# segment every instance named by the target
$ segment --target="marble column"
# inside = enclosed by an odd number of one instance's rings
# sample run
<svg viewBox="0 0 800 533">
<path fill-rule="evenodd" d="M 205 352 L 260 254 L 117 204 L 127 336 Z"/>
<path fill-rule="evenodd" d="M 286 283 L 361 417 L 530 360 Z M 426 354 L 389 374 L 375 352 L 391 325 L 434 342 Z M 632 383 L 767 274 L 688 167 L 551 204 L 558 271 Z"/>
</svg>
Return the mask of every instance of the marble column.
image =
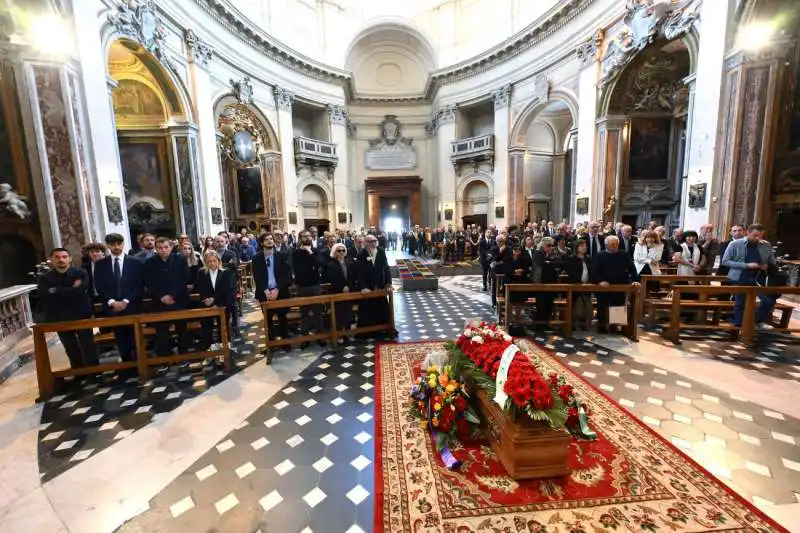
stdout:
<svg viewBox="0 0 800 533">
<path fill-rule="evenodd" d="M 331 227 L 345 229 L 350 228 L 347 220 L 342 224 L 338 219 L 340 213 L 347 215 L 350 209 L 350 186 L 349 182 L 350 164 L 347 124 L 348 116 L 346 107 L 335 105 L 329 105 L 327 109 L 329 119 L 330 141 L 336 145 L 338 162 L 333 174 L 334 206 L 335 217 L 331 222 Z"/>
<path fill-rule="evenodd" d="M 445 205 L 449 209 L 454 209 L 456 198 L 456 172 L 451 160 L 452 150 L 452 144 L 456 139 L 456 125 L 457 109 L 455 105 L 449 105 L 440 109 L 437 114 L 437 152 L 438 174 L 439 205 L 437 209 L 442 214 L 441 219 L 445 223 L 444 214 Z M 412 226 L 417 224 L 424 225 L 424 220 L 412 220 L 410 222 Z"/>
<path fill-rule="evenodd" d="M 619 198 L 624 168 L 624 161 L 623 156 L 626 152 L 626 135 L 624 131 L 627 127 L 626 117 L 612 116 L 606 116 L 597 120 L 597 138 L 596 145 L 597 149 L 596 176 L 593 185 L 592 196 L 596 199 L 591 204 L 590 214 L 592 219 L 607 221 L 614 221 L 619 205 Z M 614 197 L 616 199 L 615 206 L 611 212 L 605 214 L 604 210 Z"/>
<path fill-rule="evenodd" d="M 493 173 L 494 189 L 494 199 L 490 198 L 487 216 L 487 224 L 506 225 L 506 221 L 511 215 L 511 209 L 510 202 L 513 197 L 509 194 L 510 178 L 510 171 L 509 142 L 509 137 L 511 133 L 511 119 L 510 112 L 511 86 L 507 85 L 492 93 L 494 104 L 494 130 L 495 134 L 494 145 L 495 156 Z M 495 219 L 495 206 L 505 206 L 505 218 Z"/>
<path fill-rule="evenodd" d="M 756 53 L 740 52 L 727 59 L 726 64 L 720 131 L 720 150 L 717 151 L 714 174 L 717 178 L 712 189 L 711 221 L 719 231 L 725 231 L 733 224 L 749 224 L 757 221 L 769 225 L 772 218 L 772 210 L 770 206 L 772 168 L 779 114 L 781 79 L 793 48 L 776 43 Z"/>
<path fill-rule="evenodd" d="M 278 135 L 281 146 L 282 156 L 282 169 L 287 217 L 287 231 L 295 230 L 299 232 L 302 227 L 300 223 L 302 216 L 297 187 L 297 173 L 295 168 L 293 123 L 292 118 L 292 109 L 294 98 L 294 94 L 276 85 L 274 89 L 278 118 Z M 294 225 L 289 222 L 288 217 L 291 212 L 297 213 Z"/>
<path fill-rule="evenodd" d="M 568 147 L 571 151 L 570 154 L 571 158 L 569 163 L 570 173 L 564 178 L 569 180 L 569 196 L 564 198 L 563 216 L 568 219 L 569 222 L 574 224 L 575 220 L 575 205 L 577 197 L 577 179 L 578 145 L 578 129 L 570 130 Z"/>
<path fill-rule="evenodd" d="M 176 194 L 178 198 L 179 218 L 179 230 L 188 235 L 193 242 L 199 242 L 199 238 L 202 232 L 201 228 L 200 215 L 203 211 L 203 200 L 198 193 L 198 187 L 197 128 L 193 125 L 187 124 L 179 126 L 170 126 L 168 134 L 173 161 L 174 181 L 176 185 Z"/>
<path fill-rule="evenodd" d="M 524 172 L 526 152 L 525 146 L 514 146 L 508 149 L 508 167 L 507 194 L 505 206 L 505 222 L 501 219 L 497 222 L 498 227 L 511 225 L 516 223 L 520 223 L 525 219 L 527 207 L 524 196 Z M 501 206 L 504 204 L 497 204 Z"/>
<path fill-rule="evenodd" d="M 280 153 L 274 152 L 266 152 L 259 155 L 262 178 L 262 182 L 265 187 L 267 211 L 272 228 L 284 230 L 286 226 L 286 216 L 284 206 L 284 202 L 285 194 L 283 185 L 282 170 L 282 158 Z"/>
<path fill-rule="evenodd" d="M 565 172 L 565 153 L 557 153 L 552 158 L 552 198 L 550 208 L 549 218 L 559 224 L 564 216 L 563 208 L 565 192 L 567 185 L 566 180 L 569 179 Z"/>
<path fill-rule="evenodd" d="M 213 224 L 211 214 L 211 208 L 222 208 L 222 184 L 217 143 L 217 126 L 213 111 L 213 94 L 208 66 L 209 62 L 213 57 L 214 51 L 191 30 L 186 30 L 184 36 L 189 62 L 189 76 L 191 83 L 192 97 L 196 107 L 197 139 L 197 165 L 198 171 L 195 175 L 197 179 L 193 186 L 196 204 L 197 224 L 200 234 L 215 234 L 224 229 L 223 223 Z"/>
<path fill-rule="evenodd" d="M 78 102 L 79 88 L 76 73 L 65 65 L 27 63 L 25 67 L 35 140 L 43 182 L 37 189 L 37 195 L 41 191 L 46 205 L 53 245 L 67 248 L 76 257 L 80 257 L 81 246 L 98 237 L 99 231 L 95 224 L 95 206 L 89 180 L 84 124 Z"/>
</svg>

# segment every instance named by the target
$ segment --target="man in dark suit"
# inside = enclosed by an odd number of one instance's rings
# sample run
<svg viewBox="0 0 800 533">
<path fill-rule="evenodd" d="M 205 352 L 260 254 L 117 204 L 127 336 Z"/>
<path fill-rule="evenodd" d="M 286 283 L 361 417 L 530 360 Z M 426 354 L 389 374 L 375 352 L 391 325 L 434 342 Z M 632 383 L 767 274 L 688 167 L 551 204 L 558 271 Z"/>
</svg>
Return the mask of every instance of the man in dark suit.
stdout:
<svg viewBox="0 0 800 533">
<path fill-rule="evenodd" d="M 69 251 L 63 248 L 56 248 L 49 254 L 53 268 L 38 278 L 38 287 L 40 298 L 44 305 L 45 322 L 71 321 L 92 317 L 92 303 L 88 292 L 91 288 L 85 269 L 71 266 L 71 256 Z M 71 368 L 77 368 L 88 366 L 98 365 L 97 353 L 91 329 L 58 332 L 58 336 L 70 361 Z"/>
<path fill-rule="evenodd" d="M 253 258 L 252 269 L 255 286 L 255 297 L 260 302 L 290 298 L 289 289 L 292 279 L 292 274 L 287 253 L 276 251 L 274 237 L 270 234 L 263 234 L 260 241 L 261 251 Z M 276 313 L 278 318 L 278 331 L 277 335 L 284 339 L 288 338 L 287 308 L 272 310 L 267 317 L 270 339 L 277 337 L 272 327 Z M 288 352 L 292 349 L 288 345 L 283 348 Z"/>
<path fill-rule="evenodd" d="M 94 272 L 96 263 L 106 257 L 106 246 L 101 243 L 90 243 L 83 248 L 83 255 L 88 259 L 80 266 L 88 273 L 88 293 L 93 302 L 97 297 L 98 294 L 94 282 Z"/>
<path fill-rule="evenodd" d="M 593 260 L 605 249 L 605 242 L 604 237 L 600 232 L 600 224 L 597 222 L 591 222 L 589 225 L 589 231 L 584 238 L 586 240 L 588 245 L 587 250 L 588 251 L 587 255 Z"/>
<path fill-rule="evenodd" d="M 616 285 L 626 285 L 631 283 L 634 270 L 632 259 L 619 249 L 619 239 L 615 236 L 608 236 L 605 240 L 606 249 L 597 255 L 593 260 L 592 281 L 603 286 Z M 609 306 L 626 306 L 626 293 L 597 293 L 597 304 L 598 332 L 607 334 L 609 327 Z"/>
<path fill-rule="evenodd" d="M 124 255 L 124 238 L 119 234 L 113 233 L 106 236 L 105 241 L 110 255 L 95 264 L 95 287 L 102 302 L 104 314 L 108 316 L 119 316 L 139 313 L 144 279 L 144 262 L 134 257 Z M 123 361 L 131 361 L 135 359 L 134 348 L 134 333 L 131 327 L 122 326 L 114 329 L 115 337 L 118 350 Z"/>
<path fill-rule="evenodd" d="M 478 255 L 482 270 L 482 283 L 484 292 L 488 291 L 488 285 L 491 285 L 489 277 L 490 266 L 491 264 L 490 250 L 494 242 L 491 230 L 486 230 L 478 242 Z"/>
<path fill-rule="evenodd" d="M 298 297 L 306 297 L 321 295 L 322 256 L 319 250 L 312 247 L 313 241 L 311 233 L 305 230 L 300 232 L 298 246 L 294 251 L 292 261 L 293 272 Z M 306 333 L 314 332 L 319 333 L 323 332 L 322 304 L 301 305 L 301 326 Z M 305 341 L 300 347 L 304 349 L 309 345 Z M 317 343 L 323 347 L 326 343 L 321 340 Z"/>
<path fill-rule="evenodd" d="M 145 273 L 146 284 L 152 298 L 152 312 L 158 312 L 177 311 L 187 309 L 189 300 L 187 287 L 190 282 L 189 268 L 185 258 L 181 255 L 172 254 L 172 246 L 169 239 L 162 237 L 156 240 L 156 254 L 145 262 Z M 169 332 L 171 322 L 158 322 L 154 324 L 155 330 L 155 352 L 157 356 L 169 355 L 172 347 Z M 186 353 L 189 347 L 186 320 L 179 320 L 174 322 L 178 340 L 179 353 Z"/>
<path fill-rule="evenodd" d="M 365 247 L 359 254 L 356 264 L 358 281 L 361 292 L 366 294 L 373 290 L 392 288 L 391 275 L 385 251 L 379 248 L 377 238 L 373 235 L 366 235 L 365 240 Z M 358 326 L 363 327 L 387 323 L 389 316 L 389 304 L 386 298 L 373 298 L 364 300 L 359 303 L 358 316 Z"/>
<path fill-rule="evenodd" d="M 619 229 L 617 237 L 619 238 L 619 249 L 629 255 L 632 260 L 637 239 L 633 234 L 633 228 L 629 225 L 624 225 Z"/>
</svg>

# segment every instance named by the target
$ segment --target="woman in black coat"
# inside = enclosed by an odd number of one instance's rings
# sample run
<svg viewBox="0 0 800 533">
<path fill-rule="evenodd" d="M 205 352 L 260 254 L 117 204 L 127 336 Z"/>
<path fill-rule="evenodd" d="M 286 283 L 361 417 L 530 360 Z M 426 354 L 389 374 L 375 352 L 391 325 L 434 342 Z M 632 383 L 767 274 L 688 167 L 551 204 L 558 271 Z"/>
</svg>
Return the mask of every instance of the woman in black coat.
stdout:
<svg viewBox="0 0 800 533">
<path fill-rule="evenodd" d="M 333 244 L 329 257 L 326 261 L 322 279 L 331 286 L 330 292 L 334 294 L 348 293 L 356 291 L 358 274 L 354 259 L 347 256 L 347 247 L 341 243 Z M 334 307 L 337 327 L 338 331 L 345 331 L 349 329 L 353 318 L 353 301 L 335 302 Z M 344 343 L 341 337 L 338 342 Z"/>
<path fill-rule="evenodd" d="M 206 266 L 198 270 L 195 289 L 200 297 L 200 308 L 208 308 L 213 306 L 224 307 L 226 311 L 226 319 L 229 326 L 229 331 L 234 331 L 236 324 L 232 324 L 236 316 L 236 282 L 232 271 L 222 268 L 222 264 L 218 253 L 213 250 L 207 250 L 204 256 L 204 262 Z M 204 349 L 208 349 L 212 342 L 213 319 L 207 319 L 202 327 L 201 340 Z"/>
<path fill-rule="evenodd" d="M 568 283 L 573 284 L 590 284 L 593 276 L 592 264 L 591 260 L 587 255 L 588 245 L 586 240 L 581 239 L 576 242 L 574 254 L 566 258 L 564 268 L 568 277 Z M 590 292 L 574 292 L 572 305 L 573 315 L 573 324 L 576 330 L 588 330 L 591 325 L 593 312 Z"/>
</svg>

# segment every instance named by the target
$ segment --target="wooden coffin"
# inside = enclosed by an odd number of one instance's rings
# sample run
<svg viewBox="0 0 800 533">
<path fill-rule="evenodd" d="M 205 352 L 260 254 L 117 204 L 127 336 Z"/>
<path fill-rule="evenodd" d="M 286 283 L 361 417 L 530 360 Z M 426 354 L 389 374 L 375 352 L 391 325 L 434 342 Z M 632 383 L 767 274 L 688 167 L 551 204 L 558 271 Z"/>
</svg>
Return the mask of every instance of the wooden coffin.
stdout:
<svg viewBox="0 0 800 533">
<path fill-rule="evenodd" d="M 482 390 L 478 390 L 476 395 L 481 422 L 493 450 L 506 469 L 509 476 L 514 479 L 524 479 L 558 477 L 568 474 L 567 457 L 571 436 L 566 429 L 554 430 L 545 422 L 534 421 L 526 416 L 520 416 L 513 420 Z"/>
</svg>

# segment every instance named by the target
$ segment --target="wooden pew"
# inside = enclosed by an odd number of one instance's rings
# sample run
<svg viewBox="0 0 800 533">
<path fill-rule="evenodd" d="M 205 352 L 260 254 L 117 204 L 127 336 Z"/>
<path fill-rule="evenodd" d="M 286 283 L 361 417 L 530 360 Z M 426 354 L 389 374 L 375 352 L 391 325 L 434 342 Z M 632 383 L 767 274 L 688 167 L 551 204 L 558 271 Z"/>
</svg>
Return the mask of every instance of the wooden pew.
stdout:
<svg viewBox="0 0 800 533">
<path fill-rule="evenodd" d="M 673 289 L 670 312 L 670 321 L 668 326 L 664 329 L 663 336 L 676 344 L 681 344 L 680 331 L 684 328 L 698 330 L 706 329 L 736 331 L 738 332 L 739 341 L 747 345 L 753 345 L 756 331 L 755 315 L 758 303 L 757 298 L 759 293 L 765 293 L 779 295 L 800 294 L 800 287 L 763 287 L 732 285 L 718 286 L 697 286 L 675 285 Z M 686 293 L 705 294 L 706 299 L 714 295 L 731 294 L 745 294 L 745 302 L 741 328 L 731 323 L 701 324 L 690 324 L 681 322 L 681 310 L 687 303 L 683 298 Z M 800 328 L 792 328 L 787 318 L 784 328 L 780 323 L 768 332 L 799 333 Z M 780 322 L 784 322 L 783 315 Z"/>
<path fill-rule="evenodd" d="M 393 292 L 390 288 L 384 290 L 374 290 L 367 293 L 356 292 L 333 294 L 324 294 L 316 296 L 269 301 L 265 301 L 261 304 L 266 335 L 265 344 L 266 363 L 271 364 L 273 348 L 322 340 L 330 342 L 332 347 L 336 346 L 341 335 L 337 323 L 334 302 L 351 301 L 355 304 L 366 300 L 380 298 L 388 298 L 389 317 L 387 323 L 348 330 L 347 335 L 386 331 L 392 337 L 395 333 L 395 324 L 393 302 Z M 302 306 L 323 304 L 328 308 L 329 324 L 329 331 L 274 340 L 269 338 L 270 326 L 268 318 L 268 311 L 283 309 L 298 309 Z"/>
<path fill-rule="evenodd" d="M 645 275 L 641 277 L 640 297 L 639 295 L 640 308 L 638 312 L 647 325 L 654 326 L 658 321 L 658 312 L 663 311 L 669 312 L 672 306 L 671 301 L 667 296 L 674 287 L 683 284 L 692 283 L 694 287 L 713 285 L 719 286 L 726 278 L 717 276 L 675 275 Z M 732 302 L 720 299 L 725 294 L 713 295 L 710 299 L 708 294 L 698 292 L 698 298 L 694 300 L 683 299 L 683 309 L 697 311 L 696 315 L 699 322 L 705 318 L 709 311 L 713 312 L 714 323 L 719 323 L 722 313 L 726 312 L 730 313 L 733 309 Z M 652 285 L 657 283 L 660 289 L 656 297 L 651 291 Z M 684 294 L 693 292 L 687 289 Z"/>
<path fill-rule="evenodd" d="M 522 284 L 506 284 L 504 301 L 505 307 L 506 327 L 511 328 L 514 308 L 522 309 L 531 307 L 531 303 L 527 300 L 513 303 L 512 294 L 517 293 L 535 293 L 546 292 L 563 294 L 565 305 L 563 314 L 561 319 L 545 321 L 546 325 L 561 325 L 565 336 L 571 335 L 573 330 L 572 317 L 572 309 L 573 295 L 577 293 L 626 293 L 628 297 L 628 304 L 627 323 L 624 327 L 626 336 L 632 340 L 638 341 L 637 313 L 640 288 L 638 282 L 627 285 L 615 285 L 605 286 L 589 284 L 541 284 L 526 283 Z"/>
<path fill-rule="evenodd" d="M 55 379 L 64 377 L 97 374 L 115 370 L 137 369 L 140 382 L 148 380 L 150 367 L 165 364 L 173 364 L 189 360 L 203 359 L 207 357 L 222 356 L 227 370 L 231 369 L 230 349 L 228 339 L 228 327 L 224 308 L 212 307 L 208 308 L 157 313 L 86 319 L 62 322 L 34 324 L 33 329 L 35 360 L 40 400 L 45 400 L 51 396 L 55 389 Z M 133 328 L 135 343 L 135 361 L 127 361 L 99 364 L 95 366 L 54 371 L 51 364 L 45 336 L 47 333 L 102 328 L 111 328 L 125 326 Z M 148 357 L 145 346 L 146 325 L 160 322 L 197 319 L 217 318 L 220 325 L 220 349 L 161 357 Z"/>
</svg>

